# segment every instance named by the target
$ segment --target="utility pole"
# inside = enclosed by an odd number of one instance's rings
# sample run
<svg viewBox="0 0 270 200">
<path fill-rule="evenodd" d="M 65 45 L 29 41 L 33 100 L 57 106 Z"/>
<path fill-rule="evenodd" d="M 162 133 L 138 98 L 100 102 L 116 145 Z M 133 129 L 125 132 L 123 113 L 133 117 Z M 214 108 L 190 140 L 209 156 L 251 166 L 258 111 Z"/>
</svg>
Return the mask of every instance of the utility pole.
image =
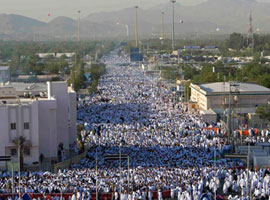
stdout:
<svg viewBox="0 0 270 200">
<path fill-rule="evenodd" d="M 77 35 L 78 33 L 77 37 L 77 41 L 80 42 L 80 11 L 78 11 L 78 27 L 76 28 L 78 28 L 77 32 L 78 30 Z"/>
<path fill-rule="evenodd" d="M 136 47 L 138 47 L 138 6 L 135 6 L 136 12 Z"/>
<path fill-rule="evenodd" d="M 172 50 L 174 50 L 175 46 L 175 32 L 174 17 L 174 5 L 176 2 L 176 0 L 171 0 L 172 4 Z"/>
</svg>

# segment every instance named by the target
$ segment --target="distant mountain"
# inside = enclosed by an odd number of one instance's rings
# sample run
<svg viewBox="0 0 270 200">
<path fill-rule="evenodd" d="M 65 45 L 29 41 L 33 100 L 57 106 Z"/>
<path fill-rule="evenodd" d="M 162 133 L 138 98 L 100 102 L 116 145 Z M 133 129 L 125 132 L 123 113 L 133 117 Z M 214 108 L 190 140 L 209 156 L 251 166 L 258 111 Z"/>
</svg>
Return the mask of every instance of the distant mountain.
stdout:
<svg viewBox="0 0 270 200">
<path fill-rule="evenodd" d="M 249 24 L 248 20 L 249 13 L 252 9 L 253 19 L 253 23 L 254 29 L 264 33 L 270 32 L 270 28 L 269 24 L 270 18 L 270 3 L 262 3 L 255 0 L 209 0 L 200 4 L 191 6 L 184 6 L 179 3 L 175 3 L 175 29 L 176 35 L 180 35 L 219 34 L 226 34 L 236 32 L 247 33 Z M 47 23 L 26 17 L 17 15 L 12 15 L 0 14 L 0 39 L 42 40 L 51 39 L 76 39 L 77 35 L 77 20 L 66 17 L 58 17 Z M 130 38 L 134 38 L 135 32 L 135 8 L 127 8 L 119 11 L 93 13 L 82 19 L 81 20 L 81 38 L 97 38 L 112 37 L 127 38 L 128 34 Z M 166 3 L 147 9 L 139 8 L 138 12 L 139 16 L 139 32 L 140 36 L 148 36 L 159 37 L 161 30 L 161 12 L 165 12 L 165 31 L 168 38 L 171 34 L 172 8 L 171 3 Z M 181 19 L 185 23 L 178 23 Z"/>
<path fill-rule="evenodd" d="M 0 38 L 17 39 L 15 38 L 22 39 L 26 39 L 30 37 L 36 29 L 42 27 L 46 25 L 46 23 L 42 22 L 39 21 L 31 18 L 18 15 L 10 14 L 11 15 L 4 14 L 0 14 Z"/>
<path fill-rule="evenodd" d="M 67 39 L 74 37 L 76 37 L 77 31 L 77 21 L 71 18 L 61 16 L 52 20 L 45 25 L 36 30 L 35 33 L 37 36 L 42 35 L 44 36 L 45 35 L 49 36 L 50 38 Z"/>
</svg>

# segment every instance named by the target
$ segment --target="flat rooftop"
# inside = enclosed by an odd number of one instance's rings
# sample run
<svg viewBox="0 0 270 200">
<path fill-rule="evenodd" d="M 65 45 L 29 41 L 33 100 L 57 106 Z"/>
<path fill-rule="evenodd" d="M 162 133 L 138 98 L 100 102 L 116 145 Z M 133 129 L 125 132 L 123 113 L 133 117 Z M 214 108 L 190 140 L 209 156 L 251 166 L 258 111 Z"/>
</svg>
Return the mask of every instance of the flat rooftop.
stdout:
<svg viewBox="0 0 270 200">
<path fill-rule="evenodd" d="M 0 70 L 8 70 L 9 68 L 9 66 L 0 66 Z"/>
<path fill-rule="evenodd" d="M 14 87 L 16 91 L 22 92 L 23 91 L 29 91 L 42 92 L 46 92 L 47 90 L 47 84 L 45 83 L 32 83 L 16 82 L 10 82 L 9 84 L 4 87 Z"/>
<path fill-rule="evenodd" d="M 229 82 L 215 82 L 217 83 L 213 83 L 203 84 L 199 85 L 200 88 L 205 91 L 209 93 L 214 92 L 212 93 L 225 92 L 230 92 L 230 84 Z M 260 85 L 252 83 L 237 83 L 239 86 L 239 92 L 269 92 L 270 94 L 270 89 Z M 234 92 L 234 87 L 231 87 L 232 88 L 231 91 Z"/>
</svg>

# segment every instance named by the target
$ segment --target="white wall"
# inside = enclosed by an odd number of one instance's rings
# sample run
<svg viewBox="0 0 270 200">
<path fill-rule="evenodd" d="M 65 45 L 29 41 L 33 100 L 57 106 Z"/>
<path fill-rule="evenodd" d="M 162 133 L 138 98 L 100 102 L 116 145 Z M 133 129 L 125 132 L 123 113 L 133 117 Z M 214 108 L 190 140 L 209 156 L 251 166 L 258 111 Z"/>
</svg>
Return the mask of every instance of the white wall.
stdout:
<svg viewBox="0 0 270 200">
<path fill-rule="evenodd" d="M 70 129 L 69 137 L 70 139 L 70 144 L 77 140 L 77 128 L 76 124 L 77 120 L 77 96 L 75 92 L 71 92 L 73 93 L 69 93 L 69 107 Z"/>
<path fill-rule="evenodd" d="M 5 148 L 6 144 L 9 144 L 8 125 L 7 127 L 8 121 L 8 110 L 6 106 L 0 106 L 0 128 L 1 126 L 0 133 L 0 155 L 2 156 L 6 155 L 5 152 Z M 5 167 L 5 162 L 0 162 L 0 168 Z"/>
<path fill-rule="evenodd" d="M 68 149 L 69 143 L 69 130 L 68 126 L 69 110 L 69 104 L 68 106 L 69 101 L 68 88 L 67 82 L 52 82 L 51 85 L 51 92 L 52 96 L 54 96 L 57 102 L 56 114 L 57 128 L 57 136 L 56 140 L 58 145 L 61 141 L 64 145 L 64 148 Z"/>
<path fill-rule="evenodd" d="M 56 122 L 57 124 L 56 115 L 56 109 L 57 107 L 56 100 L 40 100 L 42 101 L 38 101 L 38 110 L 39 130 L 39 153 L 41 153 L 46 157 L 56 157 L 57 153 L 57 127 Z"/>
</svg>

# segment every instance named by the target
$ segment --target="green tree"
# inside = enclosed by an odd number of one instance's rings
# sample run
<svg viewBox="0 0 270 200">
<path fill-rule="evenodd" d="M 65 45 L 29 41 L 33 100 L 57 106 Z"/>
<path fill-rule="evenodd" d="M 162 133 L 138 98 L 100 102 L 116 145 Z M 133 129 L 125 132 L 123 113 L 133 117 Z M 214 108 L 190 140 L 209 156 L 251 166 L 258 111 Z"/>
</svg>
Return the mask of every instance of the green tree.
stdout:
<svg viewBox="0 0 270 200">
<path fill-rule="evenodd" d="M 87 138 L 90 134 L 90 132 L 85 131 L 85 128 L 83 124 L 78 124 L 77 127 L 77 140 L 79 152 L 82 153 L 85 151 L 85 146 L 87 142 Z M 85 133 L 83 136 L 83 132 Z"/>
<path fill-rule="evenodd" d="M 184 76 L 186 80 L 190 79 L 192 80 L 194 76 L 199 74 L 200 72 L 194 67 L 188 66 L 190 65 L 185 65 L 184 68 Z"/>
<path fill-rule="evenodd" d="M 69 82 L 69 84 L 72 84 L 75 91 L 78 92 L 82 87 L 86 79 L 85 80 L 84 71 L 84 66 L 79 65 L 78 67 L 78 65 L 74 65 L 73 68 L 71 76 Z"/>
<path fill-rule="evenodd" d="M 260 75 L 259 78 L 259 83 L 265 87 L 270 88 L 270 74 L 268 73 L 266 74 Z"/>
<path fill-rule="evenodd" d="M 256 114 L 257 114 L 259 115 L 261 119 L 265 120 L 270 121 L 270 106 L 268 103 L 267 105 L 259 106 L 256 110 Z"/>
<path fill-rule="evenodd" d="M 245 47 L 246 47 L 246 41 L 247 41 L 245 37 L 239 33 L 232 33 L 229 38 L 229 39 L 226 40 L 226 46 L 229 48 L 236 49 L 234 50 L 239 50 Z"/>
<path fill-rule="evenodd" d="M 15 53 L 13 53 L 11 58 L 11 62 L 10 60 L 9 64 L 11 72 L 11 76 L 13 76 L 17 75 L 18 70 L 20 67 L 20 55 L 19 55 Z"/>
</svg>

